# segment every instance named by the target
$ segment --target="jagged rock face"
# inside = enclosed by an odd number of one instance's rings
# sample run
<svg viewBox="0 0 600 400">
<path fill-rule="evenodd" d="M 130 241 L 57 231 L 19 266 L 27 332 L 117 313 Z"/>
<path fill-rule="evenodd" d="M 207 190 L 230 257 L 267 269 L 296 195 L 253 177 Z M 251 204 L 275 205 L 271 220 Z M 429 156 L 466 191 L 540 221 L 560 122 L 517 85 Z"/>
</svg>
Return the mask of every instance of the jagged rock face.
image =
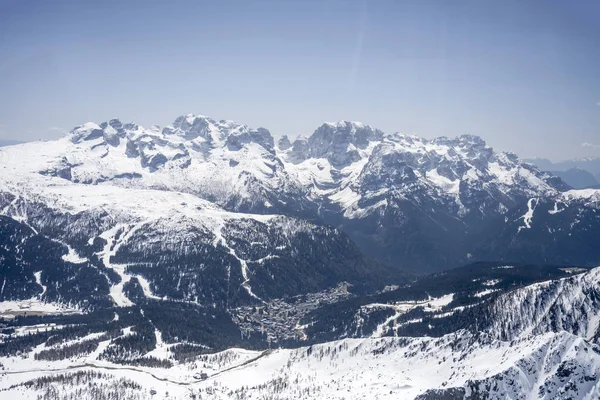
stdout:
<svg viewBox="0 0 600 400">
<path fill-rule="evenodd" d="M 294 163 L 299 163 L 305 160 L 308 149 L 308 139 L 305 137 L 298 137 L 293 143 L 291 148 L 287 149 L 291 149 L 289 153 L 288 160 Z"/>
<path fill-rule="evenodd" d="M 417 174 L 420 171 L 415 172 L 414 165 L 417 164 L 415 155 L 411 153 L 398 153 L 393 151 L 393 144 L 386 143 L 380 145 L 375 148 L 372 155 L 369 159 L 358 178 L 358 187 L 365 193 L 379 190 L 383 188 L 387 188 L 394 187 L 400 190 L 407 190 L 412 185 L 418 184 L 419 178 Z"/>
<path fill-rule="evenodd" d="M 164 136 L 174 135 L 182 137 L 187 141 L 202 139 L 210 146 L 215 147 L 221 145 L 225 140 L 232 150 L 240 150 L 244 145 L 252 142 L 260 145 L 265 149 L 272 152 L 274 147 L 274 140 L 269 131 L 263 128 L 251 129 L 244 125 L 239 125 L 232 122 L 223 120 L 218 122 L 207 117 L 191 115 L 181 116 L 176 119 L 172 126 L 165 127 L 162 132 Z"/>
<path fill-rule="evenodd" d="M 564 189 L 560 181 L 528 164 L 521 164 L 515 155 L 509 153 L 497 154 L 478 137 L 467 134 L 455 139 L 441 138 L 430 140 L 397 134 L 387 135 L 376 129 L 353 122 L 325 123 L 308 138 L 298 138 L 292 146 L 286 138 L 281 139 L 280 154 L 276 154 L 273 138 L 265 128 L 253 129 L 227 121 L 215 121 L 207 117 L 188 115 L 177 118 L 173 124 L 162 131 L 144 129 L 133 124 L 126 126 L 115 120 L 99 125 L 87 124 L 73 130 L 72 139 L 75 143 L 104 139 L 99 143 L 93 143 L 94 156 L 100 158 L 114 156 L 108 146 L 117 147 L 121 138 L 128 140 L 124 152 L 130 158 L 140 159 L 141 172 L 130 167 L 119 166 L 120 171 L 102 171 L 102 165 L 77 166 L 73 179 L 88 183 L 110 180 L 116 176 L 139 176 L 145 171 L 154 173 L 150 179 L 139 179 L 134 185 L 163 185 L 180 191 L 193 192 L 227 207 L 254 211 L 268 208 L 274 198 L 288 196 L 297 206 L 305 190 L 316 207 L 321 206 L 352 219 L 364 218 L 387 206 L 373 202 L 374 198 L 403 199 L 421 204 L 426 198 L 456 217 L 480 219 L 501 213 L 533 195 L 550 195 Z M 217 179 L 214 174 L 204 174 L 198 171 L 188 172 L 197 163 L 205 167 L 216 167 L 225 179 Z M 176 174 L 183 175 L 196 185 L 174 184 Z M 78 177 L 77 170 L 85 170 L 86 176 Z M 169 175 L 169 180 L 157 178 L 162 175 Z M 302 203 L 300 209 L 311 208 Z M 361 208 L 360 202 L 370 205 Z"/>
<path fill-rule="evenodd" d="M 292 145 L 287 135 L 283 135 L 279 140 L 277 144 L 278 149 L 284 151 L 289 149 Z"/>
<path fill-rule="evenodd" d="M 357 176 L 355 181 L 353 174 L 344 174 L 345 170 L 331 171 L 331 181 L 339 181 L 339 189 L 348 188 L 363 198 L 376 193 L 380 196 L 384 191 L 397 198 L 401 196 L 410 200 L 421 201 L 418 194 L 425 189 L 430 198 L 441 203 L 454 203 L 460 210 L 459 217 L 467 215 L 497 214 L 500 210 L 510 208 L 520 201 L 525 200 L 529 194 L 553 195 L 563 187 L 556 187 L 546 181 L 550 176 L 530 165 L 522 165 L 514 154 L 507 153 L 497 154 L 479 138 L 467 134 L 456 139 L 439 138 L 430 140 L 402 135 L 388 135 L 360 159 L 367 162 L 356 163 Z M 335 194 L 326 193 L 330 199 L 336 201 Z"/>
<path fill-rule="evenodd" d="M 361 159 L 360 150 L 366 150 L 370 142 L 381 140 L 383 136 L 383 132 L 361 124 L 345 121 L 335 124 L 327 123 L 323 125 L 314 132 L 308 140 L 307 145 L 307 153 L 304 158 L 325 158 L 333 165 L 338 168 L 342 168 L 355 162 Z"/>
<path fill-rule="evenodd" d="M 164 128 L 163 134 L 167 135 L 174 134 L 182 136 L 187 140 L 192 140 L 201 137 L 211 143 L 215 138 L 210 134 L 212 133 L 210 127 L 213 121 L 209 121 L 209 119 L 201 117 L 197 118 L 196 117 L 180 116 L 174 121 L 172 126 Z"/>
<path fill-rule="evenodd" d="M 274 152 L 274 140 L 269 131 L 263 128 L 249 130 L 245 129 L 231 134 L 227 137 L 227 143 L 230 150 L 236 151 L 241 149 L 245 145 L 251 143 L 257 143 L 270 152 Z"/>
</svg>

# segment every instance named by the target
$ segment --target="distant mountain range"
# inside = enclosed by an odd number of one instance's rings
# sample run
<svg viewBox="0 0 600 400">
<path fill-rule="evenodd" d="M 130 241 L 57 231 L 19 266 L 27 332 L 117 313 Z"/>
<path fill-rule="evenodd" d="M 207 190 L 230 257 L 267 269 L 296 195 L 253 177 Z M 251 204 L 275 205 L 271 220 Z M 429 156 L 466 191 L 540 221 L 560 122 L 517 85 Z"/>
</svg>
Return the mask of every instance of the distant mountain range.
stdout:
<svg viewBox="0 0 600 400">
<path fill-rule="evenodd" d="M 572 187 L 576 189 L 596 188 L 600 188 L 600 184 L 594 175 L 590 172 L 586 170 L 579 168 L 572 168 L 565 171 L 551 171 L 551 173 L 559 177 Z"/>
<path fill-rule="evenodd" d="M 569 185 L 576 189 L 581 189 L 585 188 L 596 187 L 600 185 L 600 156 L 593 158 L 582 158 L 557 162 L 553 162 L 547 159 L 541 158 L 526 159 L 525 161 L 538 165 L 542 170 L 550 171 L 564 179 Z"/>
</svg>

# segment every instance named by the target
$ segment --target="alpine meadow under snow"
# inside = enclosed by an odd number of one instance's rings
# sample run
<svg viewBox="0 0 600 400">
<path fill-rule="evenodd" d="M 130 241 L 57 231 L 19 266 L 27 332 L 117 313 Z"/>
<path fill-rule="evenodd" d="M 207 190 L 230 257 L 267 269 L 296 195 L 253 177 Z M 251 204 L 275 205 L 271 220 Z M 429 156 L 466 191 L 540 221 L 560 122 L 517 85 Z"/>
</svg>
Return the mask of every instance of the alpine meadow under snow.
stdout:
<svg viewBox="0 0 600 400">
<path fill-rule="evenodd" d="M 600 268 L 600 189 L 573 189 L 558 177 L 509 153 L 497 153 L 478 136 L 427 139 L 382 131 L 357 122 L 325 123 L 307 137 L 273 139 L 268 130 L 192 114 L 179 117 L 163 129 L 113 121 L 80 125 L 60 140 L 17 144 L 0 149 L 0 398 L 21 399 L 398 399 L 600 399 Z"/>
</svg>

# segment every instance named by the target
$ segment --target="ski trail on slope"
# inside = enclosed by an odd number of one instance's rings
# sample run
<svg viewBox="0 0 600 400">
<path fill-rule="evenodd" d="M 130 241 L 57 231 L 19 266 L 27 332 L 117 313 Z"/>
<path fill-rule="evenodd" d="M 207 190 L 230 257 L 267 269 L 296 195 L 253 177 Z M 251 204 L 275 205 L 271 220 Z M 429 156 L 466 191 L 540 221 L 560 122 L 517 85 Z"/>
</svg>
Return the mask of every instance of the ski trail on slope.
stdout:
<svg viewBox="0 0 600 400">
<path fill-rule="evenodd" d="M 370 338 L 381 338 L 389 332 L 389 324 L 394 322 L 392 329 L 394 329 L 394 336 L 397 336 L 395 330 L 397 327 L 397 319 L 408 312 L 419 307 L 423 307 L 424 312 L 439 311 L 444 307 L 451 303 L 454 298 L 454 293 L 452 293 L 436 298 L 429 296 L 427 300 L 421 301 L 403 302 L 394 304 L 378 303 L 368 304 L 362 307 L 373 309 L 390 309 L 396 311 L 393 315 L 389 317 L 382 323 L 378 324 L 374 332 L 371 334 Z"/>
<path fill-rule="evenodd" d="M 41 277 L 42 271 L 39 271 L 34 273 L 34 276 L 37 284 L 42 287 L 43 292 L 39 295 L 39 299 L 40 298 L 45 294 L 47 290 L 47 286 L 43 285 L 41 281 Z"/>
<path fill-rule="evenodd" d="M 144 225 L 145 221 L 135 225 L 119 224 L 109 230 L 104 232 L 99 236 L 107 242 L 103 249 L 99 254 L 104 265 L 117 273 L 121 277 L 121 281 L 117 284 L 112 285 L 110 289 L 110 295 L 117 306 L 122 307 L 134 306 L 134 303 L 124 294 L 124 285 L 130 281 L 132 277 L 137 278 L 144 293 L 145 297 L 155 299 L 161 299 L 160 297 L 153 295 L 148 281 L 144 278 L 138 275 L 132 275 L 125 271 L 128 264 L 114 264 L 109 259 L 116 254 L 122 244 L 126 243 L 135 231 Z M 115 236 L 121 231 L 130 228 L 121 234 L 118 240 Z"/>
<path fill-rule="evenodd" d="M 240 258 L 232 248 L 228 245 L 226 240 L 222 234 L 222 230 L 224 227 L 224 222 L 221 222 L 216 228 L 213 233 L 215 234 L 215 240 L 212 242 L 215 247 L 220 244 L 228 250 L 230 254 L 240 262 L 242 276 L 244 280 L 241 285 L 246 291 L 250 296 L 264 303 L 264 300 L 258 296 L 253 292 L 250 284 L 250 280 L 249 276 L 248 271 L 247 261 Z M 228 269 L 228 280 L 230 276 L 230 269 Z"/>
<path fill-rule="evenodd" d="M 402 315 L 415 308 L 415 305 L 408 305 L 397 305 L 388 307 L 396 311 L 393 315 L 389 317 L 382 323 L 377 326 L 376 330 L 372 333 L 371 338 L 380 338 L 384 336 L 388 331 L 388 325 L 394 321 L 394 328 L 396 324 L 396 320 Z M 396 333 L 394 329 L 394 337 Z"/>
<path fill-rule="evenodd" d="M 126 273 L 125 270 L 126 265 L 114 264 L 111 263 L 110 258 L 115 255 L 118 248 L 115 242 L 115 237 L 120 230 L 125 228 L 126 225 L 117 225 L 109 230 L 104 232 L 99 236 L 105 240 L 106 244 L 100 254 L 103 264 L 117 273 L 121 277 L 121 281 L 117 284 L 113 284 L 110 289 L 110 295 L 117 306 L 122 307 L 126 307 L 135 305 L 132 301 L 128 299 L 123 290 L 125 284 L 130 281 L 131 276 Z"/>
<path fill-rule="evenodd" d="M 53 238 L 51 238 L 52 241 L 60 244 L 66 247 L 68 251 L 68 253 L 61 256 L 61 260 L 75 264 L 80 264 L 85 263 L 89 261 L 86 257 L 82 257 L 78 252 L 67 243 L 63 241 Z"/>
</svg>

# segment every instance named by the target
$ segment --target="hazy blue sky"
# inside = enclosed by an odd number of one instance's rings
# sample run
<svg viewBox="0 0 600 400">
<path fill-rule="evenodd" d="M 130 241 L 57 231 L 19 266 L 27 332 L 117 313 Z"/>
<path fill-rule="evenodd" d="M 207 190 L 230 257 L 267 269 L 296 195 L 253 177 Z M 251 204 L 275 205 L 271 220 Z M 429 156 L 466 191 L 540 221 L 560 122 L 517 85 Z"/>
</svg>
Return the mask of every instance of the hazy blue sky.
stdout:
<svg viewBox="0 0 600 400">
<path fill-rule="evenodd" d="M 59 1 L 0 0 L 0 138 L 29 140 L 55 137 L 86 121 L 100 122 L 114 117 L 146 125 L 171 123 L 179 114 L 198 113 L 270 129 L 275 136 L 309 134 L 324 121 L 347 119 L 361 121 L 388 131 L 399 131 L 428 137 L 468 133 L 479 134 L 497 149 L 513 150 L 523 156 L 544 156 L 556 159 L 600 154 L 600 1 L 541 0 L 537 1 L 454 1 L 318 0 L 288 1 Z"/>
</svg>

